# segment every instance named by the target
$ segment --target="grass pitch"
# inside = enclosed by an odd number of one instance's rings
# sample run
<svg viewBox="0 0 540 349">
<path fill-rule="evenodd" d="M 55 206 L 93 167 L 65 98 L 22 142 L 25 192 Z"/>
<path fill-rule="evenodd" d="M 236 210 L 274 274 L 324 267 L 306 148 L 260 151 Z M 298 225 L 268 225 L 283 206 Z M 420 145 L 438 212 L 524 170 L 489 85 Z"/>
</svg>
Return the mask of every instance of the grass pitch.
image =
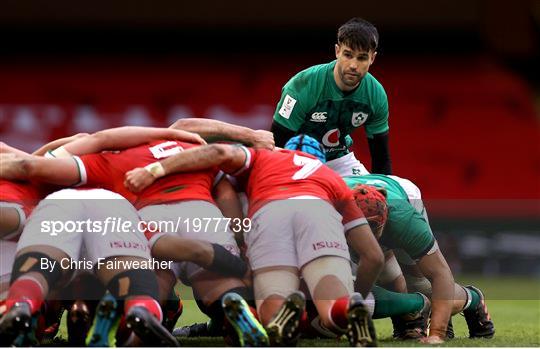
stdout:
<svg viewBox="0 0 540 349">
<path fill-rule="evenodd" d="M 495 325 L 496 331 L 495 337 L 490 340 L 477 339 L 473 340 L 468 338 L 468 332 L 464 317 L 457 315 L 453 317 L 453 321 L 456 338 L 441 346 L 457 347 L 540 347 L 540 279 L 512 278 L 507 277 L 499 278 L 462 277 L 457 280 L 463 285 L 473 284 L 481 289 L 485 293 L 489 310 Z M 419 346 L 426 346 L 416 342 L 395 341 L 391 338 L 392 328 L 390 319 L 375 320 L 380 346 L 412 347 Z M 186 298 L 192 297 L 188 288 L 181 288 L 181 293 L 184 298 L 184 312 L 177 325 L 181 326 L 197 322 L 207 321 L 207 317 L 199 311 L 194 301 Z M 195 347 L 216 347 L 225 346 L 224 340 L 215 338 L 186 338 L 180 340 L 182 346 Z M 304 339 L 299 342 L 299 346 L 316 347 L 332 347 L 347 346 L 347 340 L 319 339 Z M 66 338 L 65 324 L 63 323 L 59 337 Z"/>
</svg>

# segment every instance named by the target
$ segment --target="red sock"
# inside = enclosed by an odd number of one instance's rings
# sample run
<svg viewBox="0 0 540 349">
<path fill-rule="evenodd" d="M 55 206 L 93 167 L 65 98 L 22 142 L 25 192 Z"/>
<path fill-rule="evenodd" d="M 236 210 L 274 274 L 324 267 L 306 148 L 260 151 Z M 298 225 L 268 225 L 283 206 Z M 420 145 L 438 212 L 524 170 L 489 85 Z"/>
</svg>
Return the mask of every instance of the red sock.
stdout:
<svg viewBox="0 0 540 349">
<path fill-rule="evenodd" d="M 299 325 L 300 331 L 301 333 L 305 332 L 309 329 L 310 325 L 309 319 L 308 318 L 308 314 L 306 310 L 304 310 L 301 316 Z"/>
<path fill-rule="evenodd" d="M 347 320 L 347 313 L 349 300 L 349 296 L 343 296 L 335 301 L 330 311 L 330 316 L 332 320 L 339 328 L 343 329 L 347 328 L 348 321 Z"/>
<path fill-rule="evenodd" d="M 40 310 L 42 304 L 44 300 L 44 296 L 42 287 L 39 282 L 32 278 L 19 278 L 10 286 L 8 294 L 6 301 L 7 310 L 11 309 L 17 302 L 24 302 L 29 303 L 32 314 L 33 314 Z"/>
<path fill-rule="evenodd" d="M 145 308 L 152 314 L 161 322 L 163 318 L 163 314 L 161 308 L 159 304 L 156 300 L 149 296 L 134 296 L 127 300 L 126 299 L 124 309 L 126 315 L 130 308 L 136 306 L 140 306 Z"/>
<path fill-rule="evenodd" d="M 250 311 L 257 320 L 259 321 L 257 310 L 255 308 L 251 306 L 249 306 L 249 309 Z"/>
</svg>

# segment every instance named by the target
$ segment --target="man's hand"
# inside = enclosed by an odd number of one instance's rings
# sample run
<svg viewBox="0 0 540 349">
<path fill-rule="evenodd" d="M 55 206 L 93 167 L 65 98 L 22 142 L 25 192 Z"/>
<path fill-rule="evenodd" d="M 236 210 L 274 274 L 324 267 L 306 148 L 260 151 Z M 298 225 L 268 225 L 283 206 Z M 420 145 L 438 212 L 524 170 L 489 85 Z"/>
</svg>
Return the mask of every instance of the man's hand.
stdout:
<svg viewBox="0 0 540 349">
<path fill-rule="evenodd" d="M 156 179 L 151 173 L 144 168 L 136 168 L 127 172 L 126 171 L 124 184 L 127 189 L 134 193 L 138 193 L 142 191 L 152 184 L 153 184 Z"/>
<path fill-rule="evenodd" d="M 418 340 L 423 344 L 436 345 L 443 344 L 444 342 L 444 340 L 440 337 L 436 335 L 429 335 L 431 336 L 424 337 Z"/>
<path fill-rule="evenodd" d="M 178 134 L 177 140 L 195 144 L 206 145 L 207 143 L 199 134 L 187 131 L 181 130 L 175 130 Z"/>
<path fill-rule="evenodd" d="M 274 137 L 272 132 L 265 130 L 255 130 L 253 139 L 251 143 L 251 146 L 255 148 L 263 148 L 271 150 L 273 150 L 275 146 Z"/>
</svg>

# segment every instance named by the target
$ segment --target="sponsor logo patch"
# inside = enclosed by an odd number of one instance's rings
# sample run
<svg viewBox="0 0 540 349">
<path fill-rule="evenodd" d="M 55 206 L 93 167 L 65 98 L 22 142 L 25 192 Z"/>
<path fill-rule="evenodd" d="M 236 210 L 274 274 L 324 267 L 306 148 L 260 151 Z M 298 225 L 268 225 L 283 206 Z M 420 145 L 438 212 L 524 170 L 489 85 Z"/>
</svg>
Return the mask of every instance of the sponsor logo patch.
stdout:
<svg viewBox="0 0 540 349">
<path fill-rule="evenodd" d="M 339 129 L 333 129 L 326 132 L 326 133 L 322 138 L 322 142 L 325 146 L 330 147 L 334 147 L 339 145 L 340 132 Z"/>
<path fill-rule="evenodd" d="M 315 122 L 322 123 L 327 121 L 327 115 L 326 117 L 327 112 L 314 112 L 311 116 L 311 117 L 310 121 Z"/>
<path fill-rule="evenodd" d="M 353 112 L 352 115 L 351 122 L 354 127 L 358 127 L 364 123 L 367 119 L 368 115 L 367 113 L 359 112 Z"/>
<path fill-rule="evenodd" d="M 278 113 L 284 118 L 288 120 L 290 116 L 297 101 L 297 100 L 287 94 L 284 99 L 282 106 Z"/>
<path fill-rule="evenodd" d="M 337 249 L 345 251 L 349 251 L 347 245 L 342 243 L 338 241 L 319 241 L 314 243 L 313 242 L 312 246 L 315 251 L 326 248 Z"/>
</svg>

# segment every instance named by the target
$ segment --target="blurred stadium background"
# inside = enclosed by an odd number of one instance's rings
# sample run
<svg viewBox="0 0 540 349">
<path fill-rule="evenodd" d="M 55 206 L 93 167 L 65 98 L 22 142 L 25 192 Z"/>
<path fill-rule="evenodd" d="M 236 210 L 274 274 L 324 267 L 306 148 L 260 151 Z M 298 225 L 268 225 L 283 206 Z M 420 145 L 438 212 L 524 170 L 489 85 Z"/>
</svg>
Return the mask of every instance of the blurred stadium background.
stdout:
<svg viewBox="0 0 540 349">
<path fill-rule="evenodd" d="M 540 277 L 540 41 L 540 1 L 459 0 L 434 2 L 427 0 L 369 2 L 345 0 L 339 2 L 285 1 L 261 2 L 245 1 L 111 1 L 77 2 L 58 0 L 53 2 L 4 0 L 0 5 L 0 140 L 26 150 L 33 150 L 49 140 L 78 132 L 90 132 L 121 125 L 167 126 L 181 117 L 207 117 L 268 130 L 283 84 L 297 72 L 309 66 L 332 60 L 337 27 L 351 17 L 360 16 L 375 23 L 381 34 L 379 55 L 371 71 L 387 90 L 390 105 L 391 151 L 395 174 L 414 180 L 422 190 L 434 229 L 455 273 L 478 273 L 490 276 L 505 274 Z M 370 162 L 363 135 L 358 135 L 355 146 L 358 158 Z"/>
</svg>

